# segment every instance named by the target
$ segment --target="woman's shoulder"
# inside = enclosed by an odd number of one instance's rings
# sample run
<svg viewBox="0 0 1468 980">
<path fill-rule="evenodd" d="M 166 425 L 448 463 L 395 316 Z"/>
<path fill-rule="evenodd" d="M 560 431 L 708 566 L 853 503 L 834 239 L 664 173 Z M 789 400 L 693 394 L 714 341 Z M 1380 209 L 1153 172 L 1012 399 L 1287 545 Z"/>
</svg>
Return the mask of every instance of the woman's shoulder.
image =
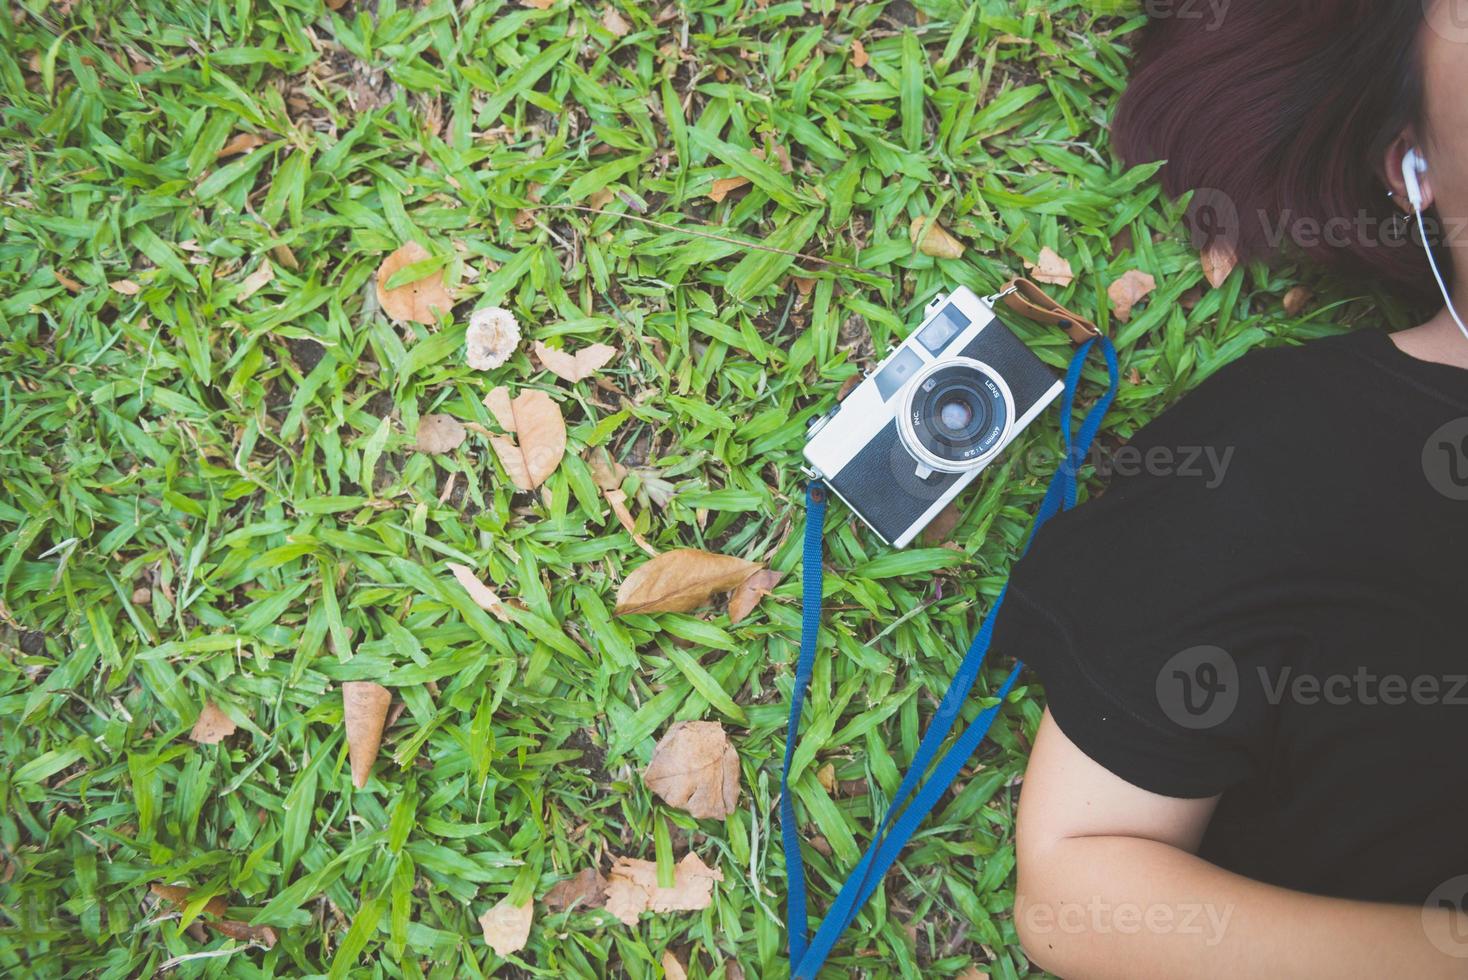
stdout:
<svg viewBox="0 0 1468 980">
<path fill-rule="evenodd" d="M 1380 364 L 1381 347 L 1392 343 L 1385 334 L 1373 331 L 1358 332 L 1254 348 L 1216 370 L 1137 433 L 1136 441 L 1167 440 L 1185 436 L 1224 438 L 1251 443 L 1297 440 L 1306 426 L 1321 425 L 1343 413 L 1353 414 L 1384 394 L 1381 386 L 1371 383 L 1383 370 Z"/>
</svg>

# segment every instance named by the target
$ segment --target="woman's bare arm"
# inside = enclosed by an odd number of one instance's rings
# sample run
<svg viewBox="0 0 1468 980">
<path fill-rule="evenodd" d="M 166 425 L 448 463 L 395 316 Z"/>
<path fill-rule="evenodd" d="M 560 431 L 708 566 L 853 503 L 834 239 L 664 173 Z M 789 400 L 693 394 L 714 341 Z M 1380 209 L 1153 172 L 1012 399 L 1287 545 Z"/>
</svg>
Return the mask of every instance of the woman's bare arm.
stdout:
<svg viewBox="0 0 1468 980">
<path fill-rule="evenodd" d="M 1169 978 L 1283 976 L 1293 977 L 1468 976 L 1468 959 L 1449 957 L 1451 929 L 1468 936 L 1468 917 L 1449 909 L 1424 913 L 1422 908 L 1327 899 L 1262 884 L 1218 868 L 1194 855 L 1218 799 L 1182 800 L 1159 796 L 1132 786 L 1091 760 L 1064 735 L 1047 711 L 1026 774 L 1019 811 L 1016 922 L 1025 950 L 1036 964 L 1071 980 L 1165 976 Z M 1429 939 L 1429 927 L 1445 940 L 1441 948 Z"/>
</svg>

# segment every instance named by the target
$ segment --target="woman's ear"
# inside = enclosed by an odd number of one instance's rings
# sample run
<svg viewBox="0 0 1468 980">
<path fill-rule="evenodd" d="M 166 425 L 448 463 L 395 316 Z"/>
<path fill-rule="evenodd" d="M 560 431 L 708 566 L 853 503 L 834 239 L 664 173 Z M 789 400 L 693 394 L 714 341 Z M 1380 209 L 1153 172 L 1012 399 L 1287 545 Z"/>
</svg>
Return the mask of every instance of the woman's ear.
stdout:
<svg viewBox="0 0 1468 980">
<path fill-rule="evenodd" d="M 1392 199 L 1401 210 L 1407 213 L 1413 213 L 1404 173 L 1404 161 L 1408 153 L 1417 145 L 1415 135 L 1405 131 L 1389 145 L 1384 162 L 1385 180 L 1393 194 Z M 1423 211 L 1430 209 L 1435 201 L 1430 172 L 1418 174 L 1419 182 L 1423 196 Z M 1417 147 L 1419 158 L 1425 159 L 1422 149 Z"/>
</svg>

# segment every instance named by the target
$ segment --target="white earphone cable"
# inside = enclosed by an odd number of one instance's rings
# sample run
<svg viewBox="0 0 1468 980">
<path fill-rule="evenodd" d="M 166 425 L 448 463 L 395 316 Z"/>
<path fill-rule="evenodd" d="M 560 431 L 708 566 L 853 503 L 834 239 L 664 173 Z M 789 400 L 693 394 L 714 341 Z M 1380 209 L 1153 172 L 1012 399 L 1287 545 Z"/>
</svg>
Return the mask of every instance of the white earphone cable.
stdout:
<svg viewBox="0 0 1468 980">
<path fill-rule="evenodd" d="M 1415 209 L 1419 228 L 1432 272 L 1446 303 L 1447 310 L 1466 339 L 1468 339 L 1468 327 L 1458 313 L 1455 307 L 1453 299 L 1441 273 L 1430 243 L 1428 240 L 1422 206 L 1418 205 Z"/>
<path fill-rule="evenodd" d="M 1404 156 L 1402 162 L 1402 173 L 1409 201 L 1415 213 L 1424 248 L 1435 279 L 1445 301 L 1447 310 L 1464 337 L 1468 340 L 1468 327 L 1458 313 L 1451 294 L 1447 287 L 1428 238 L 1425 222 L 1425 197 L 1420 178 L 1429 171 L 1426 158 L 1418 148 L 1410 147 Z"/>
</svg>

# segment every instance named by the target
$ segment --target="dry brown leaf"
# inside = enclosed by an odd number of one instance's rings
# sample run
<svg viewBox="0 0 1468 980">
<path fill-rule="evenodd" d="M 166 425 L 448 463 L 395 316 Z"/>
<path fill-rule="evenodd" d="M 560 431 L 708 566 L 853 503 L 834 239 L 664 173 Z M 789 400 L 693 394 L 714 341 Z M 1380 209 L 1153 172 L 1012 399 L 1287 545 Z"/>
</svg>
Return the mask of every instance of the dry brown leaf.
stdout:
<svg viewBox="0 0 1468 980">
<path fill-rule="evenodd" d="M 910 237 L 921 253 L 932 257 L 954 259 L 961 257 L 964 251 L 964 245 L 934 219 L 920 217 L 914 219 L 910 228 Z"/>
<path fill-rule="evenodd" d="M 202 911 L 213 918 L 200 920 L 209 928 L 238 941 L 253 943 L 272 949 L 278 940 L 276 932 L 269 926 L 257 926 L 242 922 L 223 918 L 227 912 L 228 904 L 224 897 L 216 895 L 208 900 Z M 176 906 L 181 910 L 188 904 L 192 890 L 186 887 L 155 883 L 149 886 L 154 894 Z"/>
<path fill-rule="evenodd" d="M 546 10 L 553 6 L 556 0 L 519 0 L 521 6 L 542 10 Z"/>
<path fill-rule="evenodd" d="M 238 134 L 228 141 L 216 154 L 216 158 L 220 159 L 245 153 L 267 142 L 266 138 L 259 134 L 246 132 Z"/>
<path fill-rule="evenodd" d="M 247 299 L 273 280 L 274 276 L 274 269 L 268 258 L 264 258 L 256 270 L 242 280 L 241 289 L 237 296 L 239 300 Z"/>
<path fill-rule="evenodd" d="M 511 618 L 502 599 L 481 581 L 471 569 L 462 564 L 450 562 L 447 566 L 458 582 L 480 608 L 490 613 L 502 622 L 509 622 Z"/>
<path fill-rule="evenodd" d="M 834 794 L 836 789 L 837 782 L 834 764 L 827 762 L 817 770 L 816 775 L 818 781 L 828 794 Z"/>
<path fill-rule="evenodd" d="M 693 911 L 711 907 L 713 882 L 723 880 L 723 872 L 708 867 L 693 852 L 689 852 L 674 868 L 674 884 L 670 889 L 657 886 L 657 862 L 621 857 L 615 859 L 608 882 L 605 908 L 626 925 L 635 926 L 642 911 L 656 912 Z"/>
<path fill-rule="evenodd" d="M 862 41 L 854 37 L 850 43 L 853 67 L 859 69 L 863 68 L 868 64 L 870 59 Z"/>
<path fill-rule="evenodd" d="M 83 287 L 81 283 L 58 270 L 53 270 L 53 274 L 57 281 L 70 292 L 74 294 L 79 293 Z"/>
<path fill-rule="evenodd" d="M 140 291 L 141 287 L 135 282 L 129 279 L 123 279 L 109 282 L 109 287 L 119 294 L 130 296 L 137 295 Z"/>
<path fill-rule="evenodd" d="M 617 349 L 608 345 L 597 343 L 582 348 L 574 353 L 550 348 L 537 339 L 532 347 L 543 367 L 562 379 L 575 383 L 590 377 L 617 355 Z"/>
<path fill-rule="evenodd" d="M 687 973 L 684 966 L 671 949 L 666 949 L 663 954 L 661 960 L 664 971 L 665 980 L 687 980 Z"/>
<path fill-rule="evenodd" d="M 420 417 L 415 437 L 415 447 L 417 451 L 436 454 L 452 452 L 466 440 L 467 430 L 462 422 L 450 415 L 439 413 L 429 413 Z"/>
<path fill-rule="evenodd" d="M 763 566 L 745 560 L 694 549 L 678 549 L 663 554 L 639 566 L 622 583 L 618 591 L 615 613 L 619 615 L 661 612 L 686 612 L 706 603 L 713 594 L 730 591 Z"/>
<path fill-rule="evenodd" d="M 472 368 L 478 370 L 493 370 L 503 365 L 515 351 L 521 341 L 521 333 L 517 319 L 510 311 L 496 307 L 486 307 L 472 312 L 466 332 L 466 363 Z"/>
<path fill-rule="evenodd" d="M 376 291 L 379 304 L 390 317 L 399 322 L 415 322 L 431 326 L 437 322 L 437 314 L 451 312 L 454 300 L 444 284 L 442 268 L 425 277 L 392 289 L 386 288 L 386 284 L 400 269 L 431 258 L 431 254 L 415 241 L 410 241 L 388 255 L 381 264 L 376 275 Z"/>
<path fill-rule="evenodd" d="M 722 202 L 731 192 L 750 184 L 749 178 L 742 176 L 715 179 L 708 194 L 711 201 L 718 203 Z"/>
<path fill-rule="evenodd" d="M 1064 287 L 1069 286 L 1075 279 L 1070 262 L 1048 247 L 1042 248 L 1037 260 L 1033 263 L 1026 261 L 1024 266 L 1032 273 L 1032 278 L 1039 282 L 1052 284 Z"/>
<path fill-rule="evenodd" d="M 372 682 L 353 681 L 342 683 L 344 719 L 353 784 L 358 789 L 365 787 L 378 754 L 392 696 L 387 688 Z"/>
<path fill-rule="evenodd" d="M 604 491 L 618 489 L 628 474 L 628 468 L 613 458 L 604 447 L 598 447 L 587 452 L 583 457 L 597 486 Z"/>
<path fill-rule="evenodd" d="M 240 921 L 224 919 L 219 921 L 206 921 L 206 926 L 228 937 L 242 942 L 255 943 L 269 949 L 273 948 L 278 940 L 275 930 L 268 926 L 259 926 Z"/>
<path fill-rule="evenodd" d="M 1119 320 L 1125 322 L 1129 320 L 1135 304 L 1151 293 L 1156 287 L 1155 278 L 1149 274 L 1134 269 L 1128 271 L 1109 286 L 1108 293 L 1114 313 Z"/>
<path fill-rule="evenodd" d="M 555 471 L 564 455 L 567 443 L 567 432 L 559 406 L 544 392 L 537 390 L 524 390 L 511 401 L 506 388 L 498 386 L 485 397 L 485 404 L 495 415 L 500 426 L 516 437 L 492 436 L 491 443 L 515 486 L 524 491 L 536 489 Z"/>
<path fill-rule="evenodd" d="M 533 919 L 533 903 L 529 901 L 520 906 L 512 905 L 507 897 L 478 917 L 485 941 L 497 955 L 503 957 L 523 949 L 527 942 Z"/>
<path fill-rule="evenodd" d="M 1232 245 L 1224 240 L 1217 240 L 1200 254 L 1200 260 L 1206 279 L 1213 288 L 1217 289 L 1223 285 L 1238 264 L 1237 252 Z"/>
<path fill-rule="evenodd" d="M 585 869 L 573 877 L 558 882 L 544 897 L 545 904 L 553 911 L 565 911 L 573 908 L 586 909 L 600 908 L 605 902 L 607 881 L 595 867 Z"/>
<path fill-rule="evenodd" d="M 963 970 L 956 978 L 956 980 L 988 980 L 990 974 L 986 971 L 980 970 L 976 966 L 970 965 Z"/>
<path fill-rule="evenodd" d="M 199 744 L 216 744 L 234 733 L 237 729 L 235 722 L 211 701 L 207 701 L 190 733 L 190 739 Z"/>
<path fill-rule="evenodd" d="M 950 503 L 928 525 L 921 534 L 923 542 L 930 545 L 937 545 L 943 543 L 957 526 L 962 516 L 961 512 L 955 503 Z"/>
<path fill-rule="evenodd" d="M 658 550 L 647 541 L 645 537 L 636 530 L 635 520 L 626 504 L 627 496 L 621 489 L 604 489 L 603 492 L 619 522 L 641 549 L 654 558 L 659 554 Z"/>
<path fill-rule="evenodd" d="M 1314 293 L 1306 286 L 1295 286 L 1287 292 L 1283 300 L 1283 307 L 1286 313 L 1291 316 L 1297 316 L 1305 309 L 1314 298 Z"/>
<path fill-rule="evenodd" d="M 152 893 L 181 909 L 187 905 L 192 895 L 192 889 L 184 886 L 170 885 L 159 883 L 152 883 L 149 888 Z M 202 911 L 208 914 L 218 917 L 224 916 L 227 912 L 228 903 L 224 897 L 217 895 L 209 899 Z"/>
<path fill-rule="evenodd" d="M 731 625 L 737 623 L 747 616 L 758 604 L 762 597 L 770 592 L 783 577 L 783 573 L 768 569 L 762 569 L 753 573 L 737 586 L 731 595 L 728 605 L 728 614 Z"/>
<path fill-rule="evenodd" d="M 608 5 L 603 14 L 600 21 L 602 27 L 618 38 L 626 36 L 633 28 L 614 6 Z"/>
<path fill-rule="evenodd" d="M 696 818 L 722 820 L 737 807 L 740 790 L 739 758 L 720 723 L 715 721 L 687 721 L 673 724 L 656 746 L 651 761 L 642 774 L 648 788 L 670 805 L 684 810 Z"/>
</svg>

